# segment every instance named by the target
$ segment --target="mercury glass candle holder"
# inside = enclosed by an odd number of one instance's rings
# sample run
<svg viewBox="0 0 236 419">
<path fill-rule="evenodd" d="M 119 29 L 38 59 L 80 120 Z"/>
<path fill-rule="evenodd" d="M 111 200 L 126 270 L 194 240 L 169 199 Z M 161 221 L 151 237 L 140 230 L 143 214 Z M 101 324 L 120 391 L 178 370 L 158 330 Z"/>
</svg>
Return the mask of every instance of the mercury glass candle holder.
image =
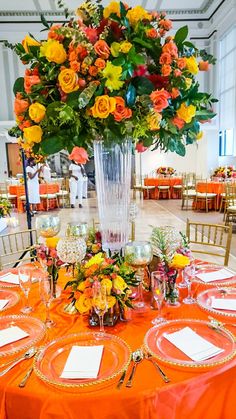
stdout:
<svg viewBox="0 0 236 419">
<path fill-rule="evenodd" d="M 86 241 L 88 234 L 88 223 L 86 222 L 79 223 L 75 222 L 69 222 L 67 225 L 66 232 L 67 236 L 80 237 L 84 238 Z"/>
<path fill-rule="evenodd" d="M 39 235 L 45 238 L 53 237 L 57 235 L 59 233 L 61 226 L 60 218 L 58 216 L 52 215 L 41 215 L 36 218 L 35 227 L 37 231 L 38 235 Z"/>
</svg>

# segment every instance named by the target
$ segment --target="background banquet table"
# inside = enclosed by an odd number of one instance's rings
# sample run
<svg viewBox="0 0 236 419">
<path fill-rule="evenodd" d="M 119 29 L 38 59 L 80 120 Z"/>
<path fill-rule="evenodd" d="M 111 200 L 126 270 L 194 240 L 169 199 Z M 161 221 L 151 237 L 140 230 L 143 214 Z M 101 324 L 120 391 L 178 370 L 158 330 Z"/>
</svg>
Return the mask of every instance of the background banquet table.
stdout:
<svg viewBox="0 0 236 419">
<path fill-rule="evenodd" d="M 182 178 L 174 177 L 164 177 L 162 178 L 145 178 L 144 181 L 144 185 L 147 186 L 155 186 L 155 189 L 149 191 L 149 195 L 144 189 L 144 199 L 147 199 L 149 196 L 149 199 L 157 199 L 158 197 L 158 191 L 157 187 L 160 186 L 170 186 L 171 190 L 171 198 L 175 198 L 178 196 L 174 193 L 173 189 L 173 185 L 182 185 Z"/>
<path fill-rule="evenodd" d="M 186 418 L 197 419 L 201 418 L 208 419 L 233 419 L 236 406 L 236 382 L 235 378 L 236 370 L 236 360 L 232 360 L 226 364 L 205 372 L 177 369 L 165 365 L 161 366 L 171 381 L 168 385 L 164 383 L 151 362 L 144 360 L 138 366 L 132 389 L 127 389 L 124 384 L 120 390 L 115 389 L 117 382 L 98 390 L 72 393 L 59 390 L 44 383 L 33 373 L 26 387 L 22 389 L 17 386 L 27 370 L 32 365 L 32 360 L 26 360 L 14 368 L 0 379 L 0 419 L 78 419 L 131 419 L 182 419 Z M 145 334 L 152 325 L 151 321 L 158 313 L 150 309 L 144 315 L 133 313 L 131 322 L 120 322 L 112 328 L 106 328 L 107 333 L 115 334 L 124 339 L 130 346 L 133 351 L 142 345 Z M 66 300 L 59 300 L 54 303 L 51 312 L 52 318 L 57 325 L 46 333 L 45 342 L 60 336 L 92 330 L 98 330 L 88 326 L 88 320 L 86 316 L 64 314 L 63 309 Z M 186 318 L 207 319 L 207 314 L 195 305 L 188 306 L 183 304 L 179 307 L 175 308 L 166 307 L 163 312 L 167 319 Z M 39 301 L 38 284 L 33 284 L 30 296 L 30 302 L 34 307 L 34 311 L 31 315 L 43 320 L 45 315 L 45 308 Z M 8 314 L 18 314 L 22 304 L 21 302 L 11 310 L 1 312 L 1 316 Z M 61 275 L 60 282 L 62 286 L 68 279 Z M 234 331 L 233 327 L 229 325 L 229 330 Z M 184 296 L 185 291 L 181 291 Z"/>
<path fill-rule="evenodd" d="M 17 196 L 17 202 L 16 206 L 19 213 L 24 211 L 23 203 L 21 199 L 19 198 L 24 195 L 25 195 L 25 189 L 23 185 L 10 185 L 9 188 L 9 193 Z M 49 184 L 40 184 L 39 190 L 40 194 L 54 194 L 60 191 L 60 185 L 57 183 L 51 183 Z M 38 210 L 44 210 L 43 204 L 41 202 L 38 207 L 39 207 Z M 51 202 L 50 205 L 51 208 L 55 208 L 56 205 L 55 202 Z"/>
<path fill-rule="evenodd" d="M 216 193 L 217 195 L 216 206 L 217 204 L 217 210 L 219 209 L 220 205 L 221 194 L 225 192 L 225 183 L 223 182 L 209 181 L 211 182 L 198 182 L 196 186 L 196 188 L 197 192 L 204 193 Z"/>
</svg>

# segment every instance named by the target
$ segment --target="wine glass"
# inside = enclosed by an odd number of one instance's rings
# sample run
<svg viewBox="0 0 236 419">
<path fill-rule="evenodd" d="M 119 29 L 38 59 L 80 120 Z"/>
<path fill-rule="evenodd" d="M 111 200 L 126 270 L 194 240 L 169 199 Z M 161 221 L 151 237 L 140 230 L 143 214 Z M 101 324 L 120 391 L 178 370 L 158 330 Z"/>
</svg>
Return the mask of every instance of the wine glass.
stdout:
<svg viewBox="0 0 236 419">
<path fill-rule="evenodd" d="M 18 270 L 19 285 L 24 294 L 26 302 L 24 307 L 20 311 L 25 314 L 30 313 L 33 309 L 29 304 L 29 298 L 28 300 L 30 289 L 31 289 L 32 279 L 32 275 L 34 268 L 33 266 L 20 266 Z"/>
<path fill-rule="evenodd" d="M 159 312 L 158 316 L 152 320 L 152 323 L 155 324 L 155 325 L 165 321 L 165 320 L 161 315 L 162 304 L 165 297 L 166 281 L 166 276 L 164 272 L 158 271 L 153 271 L 151 274 L 151 285 L 153 297 L 157 304 L 157 305 Z"/>
<path fill-rule="evenodd" d="M 105 333 L 103 319 L 108 307 L 106 292 L 106 288 L 104 286 L 103 287 L 99 281 L 95 281 L 93 287 L 93 297 L 92 301 L 94 310 L 97 315 L 98 315 L 99 319 L 100 330 L 100 334 L 104 334 Z"/>
<path fill-rule="evenodd" d="M 39 280 L 39 291 L 41 300 L 45 306 L 46 308 L 46 316 L 45 325 L 49 328 L 53 326 L 55 326 L 55 322 L 50 318 L 50 305 L 54 298 L 53 295 L 53 278 L 51 275 L 47 275 L 43 274 Z"/>
<path fill-rule="evenodd" d="M 145 303 L 143 299 L 143 286 L 145 270 L 146 266 L 152 261 L 153 255 L 152 245 L 148 242 L 139 242 L 134 241 L 126 244 L 124 250 L 125 258 L 128 263 L 136 270 L 136 281 L 139 283 L 138 288 L 138 301 L 134 305 L 135 308 L 142 311 L 147 309 L 147 305 Z"/>
<path fill-rule="evenodd" d="M 193 270 L 193 266 L 188 266 L 190 267 L 185 268 L 184 272 L 185 280 L 187 284 L 188 288 L 188 293 L 187 297 L 183 299 L 183 303 L 186 304 L 193 304 L 197 301 L 192 297 L 191 292 L 191 287 L 192 281 L 195 277 L 195 265 Z"/>
</svg>

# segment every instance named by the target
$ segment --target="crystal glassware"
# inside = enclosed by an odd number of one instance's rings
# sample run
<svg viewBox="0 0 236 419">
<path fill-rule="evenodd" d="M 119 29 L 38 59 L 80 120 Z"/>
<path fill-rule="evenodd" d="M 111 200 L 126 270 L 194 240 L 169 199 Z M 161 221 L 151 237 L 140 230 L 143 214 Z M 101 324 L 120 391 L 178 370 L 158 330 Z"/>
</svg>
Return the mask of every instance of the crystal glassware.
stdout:
<svg viewBox="0 0 236 419">
<path fill-rule="evenodd" d="M 153 255 L 152 247 L 150 243 L 146 241 L 140 242 L 133 241 L 126 244 L 124 250 L 125 258 L 128 263 L 136 270 L 136 279 L 139 284 L 138 287 L 138 301 L 134 305 L 135 308 L 139 310 L 143 310 L 147 309 L 147 305 L 145 303 L 143 299 L 143 288 L 145 269 L 148 264 L 152 261 Z"/>
<path fill-rule="evenodd" d="M 186 298 L 183 299 L 183 303 L 186 304 L 193 304 L 197 301 L 192 297 L 191 290 L 191 286 L 193 278 L 194 280 L 195 274 L 195 268 L 194 270 L 192 266 L 188 266 L 190 267 L 186 267 L 184 271 L 185 279 L 185 280 L 187 283 L 188 290 L 188 294 Z"/>
<path fill-rule="evenodd" d="M 161 312 L 163 301 L 165 297 L 166 279 L 166 275 L 164 272 L 160 271 L 153 271 L 151 274 L 151 285 L 153 297 L 157 304 L 158 309 L 159 311 L 159 315 L 155 318 L 152 321 L 153 324 L 157 324 L 162 322 L 166 320 L 161 316 Z"/>
<path fill-rule="evenodd" d="M 29 306 L 29 293 L 31 288 L 32 280 L 32 274 L 35 268 L 32 266 L 20 266 L 18 270 L 19 283 L 20 287 L 23 292 L 25 296 L 26 301 L 25 305 L 21 310 L 21 312 L 25 314 L 29 313 L 33 310 L 31 306 Z"/>
<path fill-rule="evenodd" d="M 95 281 L 93 287 L 93 299 L 92 297 L 93 306 L 95 313 L 99 316 L 100 333 L 103 334 L 105 333 L 103 321 L 104 315 L 106 312 L 108 308 L 107 298 L 106 293 L 106 289 L 104 286 L 103 287 L 99 281 Z"/>
<path fill-rule="evenodd" d="M 39 283 L 39 290 L 41 301 L 42 301 L 46 308 L 46 315 L 45 326 L 49 328 L 55 325 L 55 323 L 50 317 L 50 307 L 51 303 L 53 300 L 53 288 L 54 290 L 53 283 L 53 279 L 51 275 L 45 276 L 47 275 L 45 275 L 40 278 Z"/>
<path fill-rule="evenodd" d="M 35 227 L 39 235 L 45 238 L 53 237 L 55 236 L 59 233 L 61 225 L 59 216 L 51 215 L 41 215 L 36 218 Z"/>
</svg>

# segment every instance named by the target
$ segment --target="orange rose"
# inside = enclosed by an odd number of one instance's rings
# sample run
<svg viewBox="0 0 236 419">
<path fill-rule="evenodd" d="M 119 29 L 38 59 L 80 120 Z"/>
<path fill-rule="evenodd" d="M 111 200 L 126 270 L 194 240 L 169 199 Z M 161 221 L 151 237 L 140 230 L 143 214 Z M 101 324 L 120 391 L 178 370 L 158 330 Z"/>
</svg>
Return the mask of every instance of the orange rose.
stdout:
<svg viewBox="0 0 236 419">
<path fill-rule="evenodd" d="M 69 61 L 76 61 L 77 59 L 77 55 L 78 55 L 76 51 L 75 52 L 74 50 L 70 52 L 69 55 Z"/>
<path fill-rule="evenodd" d="M 154 28 L 150 28 L 152 29 L 148 29 L 146 32 L 146 35 L 148 38 L 155 39 L 158 37 L 159 37 L 159 35 L 156 29 Z"/>
<path fill-rule="evenodd" d="M 165 19 L 167 20 L 163 19 L 159 21 L 159 26 L 161 26 L 164 30 L 169 31 L 172 27 L 172 21 L 167 19 Z"/>
<path fill-rule="evenodd" d="M 85 163 L 89 160 L 87 152 L 83 147 L 79 147 L 75 146 L 72 151 L 70 155 L 68 156 L 70 160 L 74 160 L 76 163 L 81 164 L 87 164 Z"/>
<path fill-rule="evenodd" d="M 177 63 L 178 68 L 181 70 L 183 70 L 186 66 L 186 61 L 185 57 L 181 57 L 183 58 L 178 58 Z"/>
<path fill-rule="evenodd" d="M 159 62 L 161 65 L 166 64 L 171 64 L 172 60 L 172 58 L 170 54 L 168 53 L 162 53 L 160 57 Z"/>
<path fill-rule="evenodd" d="M 124 119 L 128 119 L 132 117 L 132 110 L 129 108 L 125 106 L 125 102 L 123 98 L 119 96 L 117 96 L 115 97 L 116 101 L 116 108 L 114 112 L 112 112 L 113 115 L 115 120 L 118 122 L 119 122 Z"/>
<path fill-rule="evenodd" d="M 177 58 L 178 56 L 178 49 L 176 45 L 173 41 L 171 41 L 167 43 L 163 46 L 162 51 L 165 53 L 169 53 L 172 57 Z"/>
<path fill-rule="evenodd" d="M 23 99 L 22 100 L 22 95 L 18 92 L 16 95 L 14 102 L 14 113 L 17 115 L 24 113 L 28 108 L 29 106 L 29 102 L 27 100 Z"/>
<path fill-rule="evenodd" d="M 180 77 L 182 74 L 181 70 L 177 69 L 175 69 L 174 72 L 174 76 L 176 77 Z"/>
<path fill-rule="evenodd" d="M 98 72 L 98 68 L 95 66 L 90 66 L 89 69 L 89 74 L 94 77 L 96 76 Z"/>
<path fill-rule="evenodd" d="M 23 131 L 25 127 L 26 128 L 27 128 L 31 126 L 32 125 L 30 121 L 28 120 L 23 121 L 21 124 L 18 125 L 21 130 Z"/>
<path fill-rule="evenodd" d="M 106 62 L 101 58 L 97 58 L 94 64 L 100 69 L 104 69 L 106 65 Z"/>
<path fill-rule="evenodd" d="M 71 61 L 70 64 L 70 68 L 75 72 L 79 72 L 80 70 L 80 62 L 79 62 L 75 60 L 76 61 Z"/>
<path fill-rule="evenodd" d="M 30 70 L 26 70 L 24 80 L 24 87 L 25 91 L 27 94 L 31 93 L 31 89 L 33 85 L 40 84 L 41 82 L 40 77 L 31 73 Z"/>
<path fill-rule="evenodd" d="M 176 116 L 173 118 L 172 118 L 171 122 L 172 120 L 172 122 L 179 130 L 183 128 L 185 124 L 185 121 L 182 119 Z"/>
<path fill-rule="evenodd" d="M 173 99 L 177 98 L 180 94 L 180 92 L 178 88 L 174 87 L 173 87 L 171 91 L 171 95 L 172 99 Z"/>
<path fill-rule="evenodd" d="M 168 100 L 170 97 L 170 93 L 163 89 L 159 90 L 156 90 L 151 93 L 150 97 L 153 103 L 155 111 L 158 112 L 162 112 L 163 109 L 168 107 L 169 105 Z"/>
<path fill-rule="evenodd" d="M 48 34 L 48 38 L 50 39 L 54 39 L 59 41 L 63 41 L 64 37 L 64 35 L 60 34 L 57 33 L 58 29 L 60 29 L 62 25 L 58 25 L 60 24 L 56 25 L 51 26 L 51 27 Z"/>
<path fill-rule="evenodd" d="M 98 40 L 94 45 L 94 49 L 97 55 L 98 55 L 103 59 L 108 59 L 110 54 L 110 49 L 107 43 L 103 40 Z"/>
<path fill-rule="evenodd" d="M 170 75 L 171 71 L 171 67 L 172 66 L 165 64 L 161 67 L 161 72 L 164 77 L 166 77 Z"/>
<path fill-rule="evenodd" d="M 208 71 L 210 69 L 210 65 L 208 61 L 200 61 L 198 67 L 199 65 L 199 70 L 202 71 Z"/>
</svg>

